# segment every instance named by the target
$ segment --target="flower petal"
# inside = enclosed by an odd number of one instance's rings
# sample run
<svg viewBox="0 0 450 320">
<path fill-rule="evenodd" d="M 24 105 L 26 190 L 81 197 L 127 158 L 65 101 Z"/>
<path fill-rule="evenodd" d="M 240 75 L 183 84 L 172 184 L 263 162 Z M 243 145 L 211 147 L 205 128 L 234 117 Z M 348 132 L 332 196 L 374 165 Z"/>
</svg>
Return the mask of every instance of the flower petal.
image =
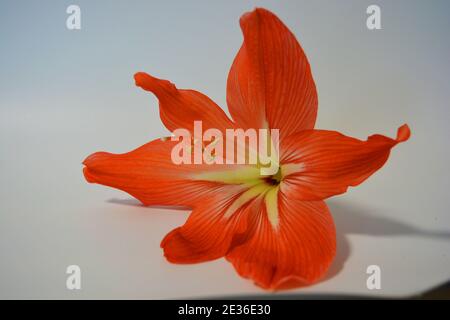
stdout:
<svg viewBox="0 0 450 320">
<path fill-rule="evenodd" d="M 230 113 L 240 128 L 271 128 L 280 130 L 280 138 L 286 137 L 301 130 L 314 128 L 316 118 L 318 101 L 316 90 L 309 63 L 301 47 L 295 37 L 285 25 L 272 13 L 264 9 L 259 8 L 242 16 L 240 22 L 244 37 L 244 42 L 237 55 L 229 73 L 227 87 L 227 100 Z"/>
<path fill-rule="evenodd" d="M 177 89 L 174 84 L 166 80 L 158 79 L 140 71 L 134 75 L 136 85 L 147 91 L 154 93 L 159 100 L 160 118 L 169 131 L 173 131 L 179 128 L 183 128 L 193 132 L 194 121 L 202 121 L 203 130 L 214 128 L 223 131 L 228 128 L 233 128 L 233 124 L 222 109 L 209 98 L 201 93 L 193 90 Z"/>
<path fill-rule="evenodd" d="M 171 231 L 161 242 L 161 246 L 164 250 L 164 254 L 168 261 L 179 264 L 203 262 L 220 258 L 226 255 L 232 246 L 238 244 L 247 231 L 248 227 L 248 221 L 252 213 L 260 204 L 255 196 L 251 198 L 242 196 L 247 193 L 235 187 L 235 189 L 227 194 L 217 194 L 201 202 L 192 212 L 184 225 Z M 232 205 L 239 202 L 239 206 Z M 243 197 L 246 201 L 240 201 Z"/>
<path fill-rule="evenodd" d="M 175 141 L 157 139 L 130 152 L 122 154 L 114 154 L 103 152 L 98 152 L 91 155 L 83 162 L 85 166 L 83 173 L 88 182 L 101 184 L 125 191 L 146 205 L 161 205 L 194 207 L 196 203 L 215 194 L 221 194 L 225 195 L 227 191 L 225 187 L 236 185 L 244 191 L 243 181 L 239 179 L 238 172 L 247 178 L 259 175 L 259 170 L 247 166 L 233 165 L 183 164 L 175 165 L 171 158 L 172 148 L 179 142 Z M 218 178 L 229 176 L 229 179 L 220 179 Z"/>
<path fill-rule="evenodd" d="M 283 192 L 278 192 L 278 199 L 266 199 L 272 197 L 267 193 L 265 204 L 255 219 L 252 232 L 247 232 L 247 239 L 240 245 L 233 248 L 226 257 L 234 266 L 237 272 L 243 277 L 251 279 L 260 287 L 273 290 L 290 288 L 312 284 L 324 276 L 334 258 L 336 249 L 336 240 L 334 223 L 326 205 L 323 201 L 307 202 L 287 199 Z M 274 226 L 270 212 L 274 210 L 272 201 L 276 201 L 278 220 Z"/>
<path fill-rule="evenodd" d="M 410 135 L 410 129 L 406 124 L 398 129 L 397 138 L 393 139 L 378 134 L 370 136 L 367 141 L 363 141 L 343 135 L 337 132 L 320 130 L 308 130 L 289 137 L 282 146 L 283 153 L 281 157 L 283 180 L 281 187 L 284 193 L 289 197 L 304 200 L 318 200 L 346 192 L 348 186 L 357 186 L 382 167 L 389 157 L 391 148 L 408 139 Z"/>
</svg>

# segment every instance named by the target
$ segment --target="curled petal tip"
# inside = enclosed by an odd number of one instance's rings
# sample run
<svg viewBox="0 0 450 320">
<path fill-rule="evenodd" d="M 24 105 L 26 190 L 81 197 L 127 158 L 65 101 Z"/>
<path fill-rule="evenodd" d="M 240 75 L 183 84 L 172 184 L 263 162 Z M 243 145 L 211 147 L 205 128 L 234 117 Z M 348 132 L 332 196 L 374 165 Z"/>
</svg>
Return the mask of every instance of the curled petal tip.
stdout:
<svg viewBox="0 0 450 320">
<path fill-rule="evenodd" d="M 134 76 L 135 84 L 136 86 L 141 87 L 143 86 L 143 82 L 144 83 L 146 78 L 150 77 L 149 75 L 143 72 L 136 72 Z"/>
<path fill-rule="evenodd" d="M 260 7 L 255 7 L 253 10 L 246 13 L 243 15 L 249 14 L 253 14 L 266 13 L 274 15 L 272 14 L 274 13 L 272 13 L 268 10 L 264 8 Z"/>
<path fill-rule="evenodd" d="M 83 170 L 83 174 L 85 178 L 88 183 L 95 183 L 96 181 L 89 170 L 89 168 L 88 167 L 84 167 Z"/>
<path fill-rule="evenodd" d="M 83 170 L 83 174 L 87 182 L 92 183 L 97 183 L 98 181 L 96 178 L 96 169 L 97 169 L 99 165 L 101 165 L 103 160 L 106 160 L 109 154 L 105 152 L 97 152 L 88 156 L 82 163 L 84 166 Z"/>
<path fill-rule="evenodd" d="M 245 13 L 241 16 L 240 21 L 241 26 L 243 26 L 246 22 L 253 21 L 257 21 L 259 20 L 254 20 L 252 19 L 257 19 L 262 15 L 266 14 L 273 15 L 271 12 L 263 8 L 257 7 L 256 7 L 251 11 L 249 11 Z"/>
<path fill-rule="evenodd" d="M 82 165 L 87 166 L 91 163 L 91 160 L 94 154 L 91 154 L 82 161 Z"/>
<path fill-rule="evenodd" d="M 92 162 L 92 157 L 95 155 L 93 154 L 89 156 L 82 162 L 83 166 L 83 173 L 84 177 L 88 183 L 95 183 L 95 180 L 92 174 L 89 169 L 89 166 Z"/>
<path fill-rule="evenodd" d="M 405 124 L 398 128 L 396 140 L 398 143 L 406 141 L 410 138 L 411 132 L 409 126 L 406 124 Z"/>
<path fill-rule="evenodd" d="M 98 163 L 98 160 L 102 160 L 106 159 L 107 156 L 110 155 L 109 153 L 105 152 L 97 152 L 88 156 L 82 163 L 87 167 L 91 167 L 95 166 L 96 163 Z"/>
<path fill-rule="evenodd" d="M 308 281 L 307 279 L 297 276 L 293 275 L 294 276 L 288 276 L 284 278 L 281 279 L 275 283 L 274 283 L 267 289 L 273 292 L 276 292 L 282 290 L 292 289 L 294 288 L 305 287 L 312 284 L 316 282 L 318 280 L 312 280 Z"/>
<path fill-rule="evenodd" d="M 144 72 L 137 72 L 134 76 L 136 86 L 140 87 L 146 91 L 152 92 L 154 94 L 160 99 L 164 94 L 175 94 L 177 90 L 174 84 L 167 80 L 159 79 L 148 74 Z"/>
</svg>

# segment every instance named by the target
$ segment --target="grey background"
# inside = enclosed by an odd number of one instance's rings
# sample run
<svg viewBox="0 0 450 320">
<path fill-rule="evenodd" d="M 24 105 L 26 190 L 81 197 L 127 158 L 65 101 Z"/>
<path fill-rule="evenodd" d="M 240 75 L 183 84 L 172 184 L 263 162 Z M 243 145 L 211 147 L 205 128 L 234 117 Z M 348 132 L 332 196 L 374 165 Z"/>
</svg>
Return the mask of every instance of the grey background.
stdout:
<svg viewBox="0 0 450 320">
<path fill-rule="evenodd" d="M 412 140 L 397 147 L 385 167 L 361 186 L 328 201 L 338 228 L 338 256 L 326 279 L 315 286 L 287 292 L 291 294 L 336 293 L 400 296 L 416 294 L 450 279 L 449 151 L 450 45 L 448 34 L 450 5 L 449 1 L 336 1 L 10 1 L 0 0 L 0 298 L 163 298 L 216 296 L 266 293 L 239 277 L 224 259 L 204 264 L 184 266 L 171 265 L 163 259 L 159 242 L 168 231 L 184 223 L 188 212 L 141 207 L 124 193 L 85 182 L 81 172 L 83 158 L 96 151 L 124 152 L 168 133 L 159 121 L 156 98 L 135 87 L 132 76 L 137 71 L 145 71 L 176 83 L 178 87 L 202 91 L 226 109 L 225 92 L 227 72 L 243 39 L 237 23 L 240 15 L 256 6 L 266 7 L 276 13 L 294 32 L 308 55 L 319 92 L 319 113 L 317 127 L 336 130 L 362 139 L 375 132 L 394 136 L 397 127 L 406 122 L 412 129 Z M 82 268 L 82 291 L 70 291 L 65 288 L 66 266 L 76 264 Z M 382 30 L 370 31 L 365 27 L 366 9 L 369 4 L 379 4 L 382 10 Z M 73 32 L 66 29 L 66 7 L 71 4 L 80 5 L 82 13 L 82 30 Z M 382 272 L 382 290 L 369 291 L 366 287 L 366 267 L 371 264 L 380 265 Z"/>
</svg>

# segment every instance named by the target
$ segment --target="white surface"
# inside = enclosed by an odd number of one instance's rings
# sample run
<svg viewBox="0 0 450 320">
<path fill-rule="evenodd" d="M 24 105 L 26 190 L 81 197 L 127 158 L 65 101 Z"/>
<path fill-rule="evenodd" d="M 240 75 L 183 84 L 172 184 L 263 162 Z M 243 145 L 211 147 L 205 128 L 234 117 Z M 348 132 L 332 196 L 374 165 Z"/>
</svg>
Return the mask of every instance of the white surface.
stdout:
<svg viewBox="0 0 450 320">
<path fill-rule="evenodd" d="M 132 74 L 140 70 L 168 78 L 180 86 L 201 90 L 225 108 L 225 83 L 228 69 L 241 41 L 237 22 L 240 14 L 254 7 L 253 3 L 208 6 L 197 3 L 185 10 L 172 10 L 170 5 L 158 7 L 158 15 L 175 22 L 163 24 L 165 19 L 154 19 L 154 11 L 146 11 L 143 4 L 125 9 L 125 5 L 96 6 L 79 1 L 87 20 L 79 34 L 67 34 L 59 6 L 46 8 L 45 26 L 36 22 L 33 28 L 23 19 L 20 31 L 2 28 L 2 32 L 21 36 L 7 38 L 4 50 L 11 63 L 2 62 L 0 120 L 0 272 L 0 298 L 152 298 L 207 297 L 266 293 L 238 275 L 224 259 L 197 265 L 172 265 L 164 260 L 159 244 L 164 235 L 185 221 L 187 212 L 140 207 L 124 193 L 101 186 L 87 184 L 82 175 L 82 160 L 94 151 L 124 152 L 166 133 L 159 121 L 155 98 L 133 86 Z M 359 1 L 338 5 L 291 2 L 280 4 L 257 1 L 278 14 L 300 39 L 310 59 L 319 92 L 319 128 L 333 129 L 362 139 L 375 132 L 394 136 L 397 127 L 405 122 L 412 128 L 412 139 L 397 147 L 386 165 L 363 185 L 327 202 L 336 221 L 338 236 L 338 255 L 328 277 L 316 286 L 282 293 L 290 294 L 337 293 L 387 296 L 404 296 L 416 294 L 450 279 L 449 148 L 449 65 L 448 20 L 445 15 L 446 2 L 437 2 L 433 9 L 420 2 L 383 3 L 384 30 L 371 34 L 364 25 L 365 4 Z M 68 291 L 65 286 L 67 265 L 78 264 L 82 270 L 82 291 Z M 382 272 L 382 290 L 369 291 L 366 287 L 366 267 L 372 264 L 380 265 Z M 101 21 L 117 21 L 112 27 Z M 35 32 L 57 30 L 37 36 Z"/>
</svg>

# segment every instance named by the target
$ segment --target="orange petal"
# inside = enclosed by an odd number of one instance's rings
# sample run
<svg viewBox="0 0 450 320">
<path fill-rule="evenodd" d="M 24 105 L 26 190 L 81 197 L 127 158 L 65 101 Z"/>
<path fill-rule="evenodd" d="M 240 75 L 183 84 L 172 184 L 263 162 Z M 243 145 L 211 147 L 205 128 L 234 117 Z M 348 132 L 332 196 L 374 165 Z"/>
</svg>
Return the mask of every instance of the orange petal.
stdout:
<svg viewBox="0 0 450 320">
<path fill-rule="evenodd" d="M 161 242 L 161 246 L 164 250 L 164 254 L 168 261 L 181 264 L 202 262 L 212 260 L 223 257 L 230 249 L 233 246 L 239 243 L 241 237 L 247 231 L 248 219 L 251 213 L 258 207 L 257 200 L 252 199 L 235 209 L 231 214 L 228 212 L 238 197 L 242 195 L 242 190 L 236 188 L 227 194 L 217 194 L 199 203 L 193 211 L 184 225 L 171 231 Z"/>
<path fill-rule="evenodd" d="M 308 130 L 289 137 L 282 146 L 283 153 L 281 157 L 282 169 L 282 174 L 286 175 L 281 185 L 282 190 L 290 197 L 303 200 L 318 200 L 346 192 L 349 186 L 357 186 L 382 167 L 389 157 L 391 148 L 408 139 L 410 135 L 410 128 L 406 124 L 398 129 L 397 138 L 393 139 L 379 134 L 370 136 L 367 141 L 363 141 L 343 135 L 337 132 L 320 130 Z"/>
<path fill-rule="evenodd" d="M 233 128 L 233 124 L 221 108 L 206 96 L 199 92 L 192 90 L 177 89 L 175 85 L 166 80 L 158 79 L 140 71 L 134 75 L 136 85 L 147 91 L 154 93 L 159 100 L 160 116 L 162 121 L 167 128 L 172 131 L 178 128 L 185 128 L 192 132 L 193 130 L 194 121 L 202 121 L 203 130 L 211 128 L 215 128 L 223 131 L 227 128 Z"/>
<path fill-rule="evenodd" d="M 227 87 L 227 100 L 230 112 L 239 127 L 244 128 L 268 128 L 279 129 L 281 139 L 301 130 L 314 128 L 316 118 L 318 99 L 309 63 L 301 47 L 292 33 L 276 16 L 267 10 L 259 8 L 242 16 L 240 22 L 244 37 L 244 41 L 236 57 L 229 73 Z"/>
<path fill-rule="evenodd" d="M 114 154 L 103 152 L 98 152 L 91 155 L 82 163 L 86 166 L 83 171 L 87 182 L 102 184 L 125 191 L 146 205 L 160 205 L 193 207 L 198 202 L 217 193 L 224 194 L 228 192 L 226 183 L 196 179 L 195 176 L 201 173 L 207 173 L 216 170 L 235 170 L 241 166 L 183 164 L 177 165 L 172 162 L 171 151 L 177 141 L 157 139 L 130 152 L 122 154 Z"/>
<path fill-rule="evenodd" d="M 254 229 L 243 244 L 235 247 L 225 257 L 232 263 L 239 274 L 243 277 L 251 279 L 260 287 L 273 290 L 290 288 L 308 285 L 318 281 L 325 275 L 335 255 L 336 247 L 336 240 L 334 223 L 326 205 L 323 201 L 309 202 L 294 200 L 289 200 L 279 191 L 277 201 L 279 220 L 277 228 L 274 227 L 269 218 L 267 205 L 263 207 L 254 224 Z"/>
</svg>

